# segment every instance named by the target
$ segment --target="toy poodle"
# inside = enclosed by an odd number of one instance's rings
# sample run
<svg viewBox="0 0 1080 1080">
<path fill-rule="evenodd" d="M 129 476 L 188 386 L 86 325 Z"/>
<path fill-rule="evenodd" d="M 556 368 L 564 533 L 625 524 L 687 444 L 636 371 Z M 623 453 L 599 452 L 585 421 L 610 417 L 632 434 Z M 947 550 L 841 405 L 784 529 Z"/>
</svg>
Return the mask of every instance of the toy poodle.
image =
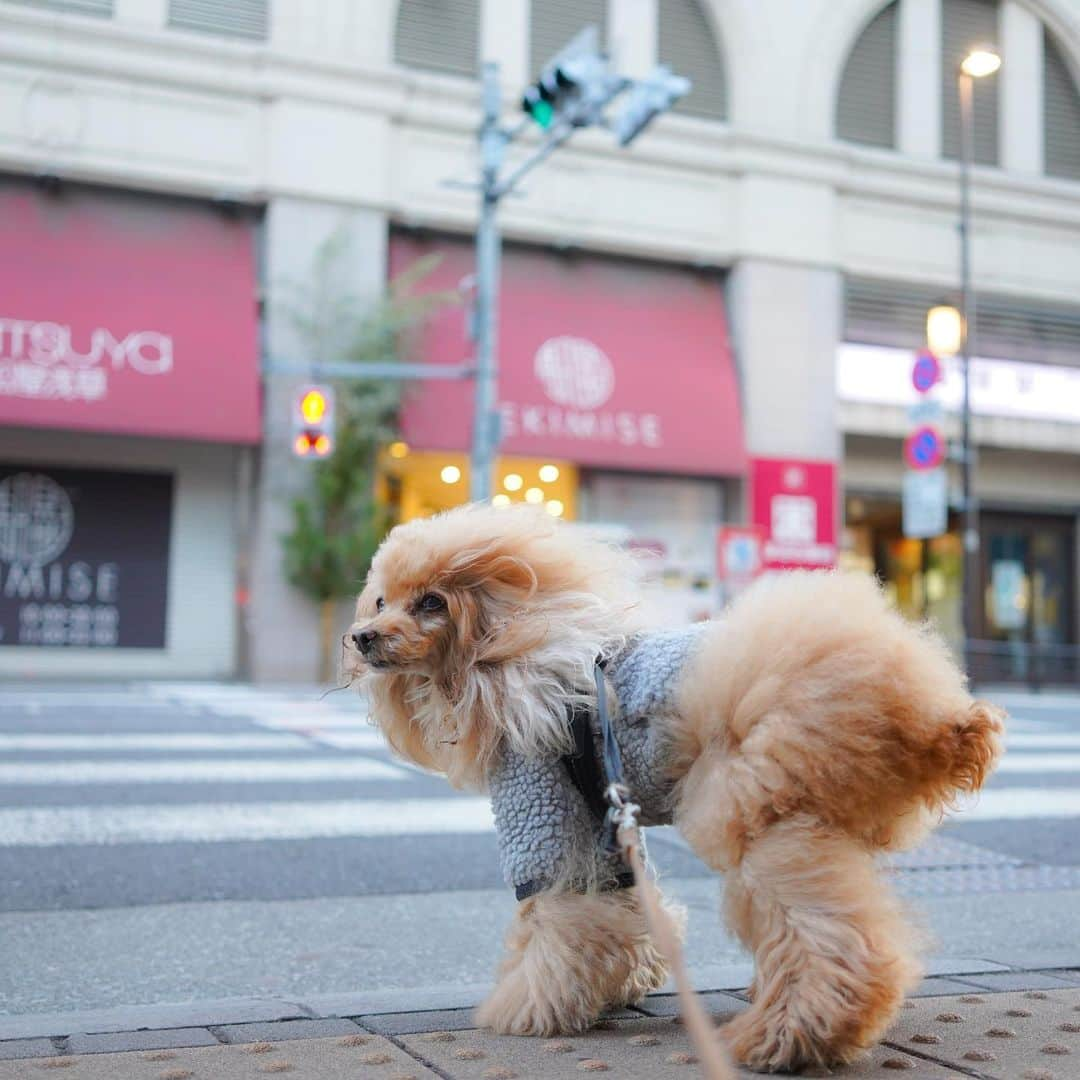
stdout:
<svg viewBox="0 0 1080 1080">
<path fill-rule="evenodd" d="M 370 698 L 373 719 L 397 754 L 462 786 L 491 792 L 504 874 L 520 900 L 494 990 L 478 1012 L 478 1021 L 500 1033 L 547 1035 L 582 1031 L 607 1008 L 633 1003 L 665 982 L 666 966 L 652 945 L 631 875 L 604 843 L 595 680 L 599 664 L 631 794 L 644 825 L 673 823 L 703 862 L 723 873 L 725 918 L 755 959 L 749 1007 L 722 1029 L 733 1055 L 754 1069 L 780 1071 L 847 1063 L 880 1038 L 920 974 L 913 934 L 874 859 L 917 842 L 960 794 L 978 791 L 1002 751 L 1003 713 L 971 696 L 943 640 L 892 611 L 872 577 L 831 572 L 788 572 L 759 580 L 714 621 L 655 633 L 640 625 L 636 565 L 629 555 L 531 507 L 497 508 L 477 504 L 395 527 L 376 553 L 346 640 L 345 672 Z"/>
</svg>

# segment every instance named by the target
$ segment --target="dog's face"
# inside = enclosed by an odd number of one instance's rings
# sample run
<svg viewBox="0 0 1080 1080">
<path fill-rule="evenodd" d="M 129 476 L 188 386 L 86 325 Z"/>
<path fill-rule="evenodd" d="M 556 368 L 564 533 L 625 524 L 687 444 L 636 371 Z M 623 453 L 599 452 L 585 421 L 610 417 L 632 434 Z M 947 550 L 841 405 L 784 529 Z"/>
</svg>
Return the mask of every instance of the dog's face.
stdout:
<svg viewBox="0 0 1080 1080">
<path fill-rule="evenodd" d="M 504 535 L 500 512 L 474 512 L 457 517 L 450 515 L 431 521 L 413 522 L 395 529 L 380 548 L 357 604 L 355 620 L 345 636 L 346 666 L 350 674 L 412 673 L 447 682 L 480 660 L 491 662 L 524 645 L 521 626 L 527 622 L 529 603 L 538 589 L 538 576 L 512 535 Z"/>
<path fill-rule="evenodd" d="M 601 649 L 624 633 L 629 605 L 630 567 L 614 550 L 527 507 L 504 509 L 475 505 L 396 527 L 377 551 L 352 624 L 344 637 L 344 673 L 351 682 L 362 681 L 370 699 L 373 718 L 399 753 L 464 785 L 479 781 L 501 738 L 508 737 L 517 748 L 560 748 L 565 737 L 565 698 L 568 686 L 591 681 L 592 664 Z"/>
<path fill-rule="evenodd" d="M 373 574 L 358 601 L 355 620 L 346 636 L 347 657 L 350 651 L 356 667 L 376 673 L 414 673 L 436 678 L 449 664 L 467 662 L 470 644 L 475 642 L 475 629 L 480 623 L 481 597 L 470 594 L 453 575 L 433 560 L 424 576 L 402 579 L 383 573 Z"/>
</svg>

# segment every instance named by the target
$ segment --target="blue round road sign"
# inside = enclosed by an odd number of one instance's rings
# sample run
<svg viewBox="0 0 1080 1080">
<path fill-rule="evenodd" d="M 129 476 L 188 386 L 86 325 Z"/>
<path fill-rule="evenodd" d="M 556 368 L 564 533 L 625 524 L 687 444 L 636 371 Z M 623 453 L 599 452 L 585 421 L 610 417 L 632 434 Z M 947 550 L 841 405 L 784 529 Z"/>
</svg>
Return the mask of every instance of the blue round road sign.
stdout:
<svg viewBox="0 0 1080 1080">
<path fill-rule="evenodd" d="M 917 356 L 912 369 L 912 382 L 916 390 L 920 393 L 926 393 L 941 379 L 941 367 L 937 357 L 927 351 L 922 351 Z"/>
<path fill-rule="evenodd" d="M 906 462 L 912 469 L 921 470 L 934 468 L 940 465 L 944 458 L 944 445 L 941 433 L 935 428 L 927 425 L 918 428 L 910 434 L 905 442 L 904 451 Z"/>
</svg>

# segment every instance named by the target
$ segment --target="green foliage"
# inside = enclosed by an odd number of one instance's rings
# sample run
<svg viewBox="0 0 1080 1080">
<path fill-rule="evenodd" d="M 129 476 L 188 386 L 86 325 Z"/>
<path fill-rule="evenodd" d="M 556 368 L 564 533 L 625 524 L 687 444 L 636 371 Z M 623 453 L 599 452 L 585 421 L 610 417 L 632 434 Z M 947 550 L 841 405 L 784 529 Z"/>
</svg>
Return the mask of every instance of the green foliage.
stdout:
<svg viewBox="0 0 1080 1080">
<path fill-rule="evenodd" d="M 390 511 L 375 497 L 377 462 L 380 449 L 399 437 L 399 415 L 405 384 L 398 380 L 350 379 L 336 381 L 335 447 L 327 459 L 304 464 L 310 471 L 309 491 L 292 502 L 292 529 L 283 539 L 287 579 L 315 601 L 321 603 L 354 597 L 367 572 L 372 555 L 392 523 Z M 386 296 L 373 304 L 341 289 L 342 265 L 348 253 L 348 238 L 340 232 L 322 245 L 309 284 L 296 290 L 298 300 L 290 314 L 314 361 L 355 363 L 400 362 L 415 359 L 416 332 L 434 311 L 460 301 L 457 292 L 415 292 L 437 265 L 438 256 L 419 260 L 389 284 Z"/>
</svg>

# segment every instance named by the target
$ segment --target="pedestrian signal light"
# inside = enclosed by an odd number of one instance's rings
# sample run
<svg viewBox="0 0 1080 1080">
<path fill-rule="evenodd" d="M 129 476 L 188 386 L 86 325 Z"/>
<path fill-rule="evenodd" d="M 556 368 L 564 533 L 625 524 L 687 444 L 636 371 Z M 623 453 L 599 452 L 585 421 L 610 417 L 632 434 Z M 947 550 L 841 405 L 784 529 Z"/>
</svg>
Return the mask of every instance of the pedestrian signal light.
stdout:
<svg viewBox="0 0 1080 1080">
<path fill-rule="evenodd" d="M 300 402 L 300 411 L 306 423 L 311 424 L 319 424 L 326 415 L 329 405 L 328 399 L 324 391 L 318 388 L 313 388 L 306 391 Z"/>
<path fill-rule="evenodd" d="M 299 389 L 294 400 L 293 415 L 293 451 L 296 456 L 325 458 L 333 451 L 334 392 L 330 386 L 308 385 Z"/>
</svg>

